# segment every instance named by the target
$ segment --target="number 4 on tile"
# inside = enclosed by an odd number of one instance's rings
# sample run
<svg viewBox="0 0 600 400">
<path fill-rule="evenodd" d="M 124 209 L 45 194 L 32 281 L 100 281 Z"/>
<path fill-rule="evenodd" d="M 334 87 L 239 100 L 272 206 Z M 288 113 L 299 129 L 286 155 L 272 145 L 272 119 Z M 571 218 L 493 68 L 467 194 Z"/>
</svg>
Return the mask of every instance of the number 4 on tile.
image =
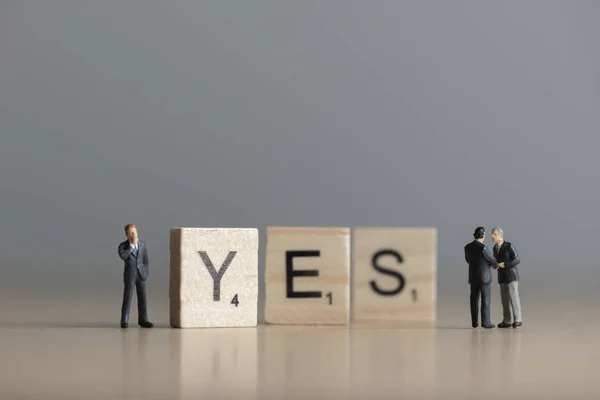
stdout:
<svg viewBox="0 0 600 400">
<path fill-rule="evenodd" d="M 238 294 L 235 294 L 235 295 L 231 301 L 231 304 L 234 304 L 236 308 L 237 307 L 238 307 L 239 302 L 238 298 Z"/>
</svg>

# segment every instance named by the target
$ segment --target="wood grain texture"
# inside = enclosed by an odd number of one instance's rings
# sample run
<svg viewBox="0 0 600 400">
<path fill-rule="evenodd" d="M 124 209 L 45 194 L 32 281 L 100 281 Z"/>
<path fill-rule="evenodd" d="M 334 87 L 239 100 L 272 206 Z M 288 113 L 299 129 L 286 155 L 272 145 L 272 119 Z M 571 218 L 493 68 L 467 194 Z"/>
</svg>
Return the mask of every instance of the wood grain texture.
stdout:
<svg viewBox="0 0 600 400">
<path fill-rule="evenodd" d="M 420 326 L 434 326 L 436 319 L 437 265 L 437 230 L 433 228 L 391 228 L 362 227 L 353 229 L 352 248 L 353 269 L 352 274 L 352 320 L 356 322 L 374 322 L 378 321 L 403 322 Z"/>
<path fill-rule="evenodd" d="M 172 228 L 171 232 L 170 247 L 170 326 L 177 328 L 228 327 L 257 326 L 258 281 L 258 230 L 247 228 Z"/>
<path fill-rule="evenodd" d="M 265 322 L 269 324 L 347 324 L 349 320 L 350 248 L 350 228 L 310 227 L 268 227 L 266 233 L 265 298 Z M 288 276 L 287 265 L 289 257 L 294 271 L 315 271 L 316 276 Z M 287 292 L 299 293 L 314 292 L 317 297 L 294 297 Z M 312 252 L 304 256 L 290 257 L 295 253 L 305 251 Z M 292 288 L 288 289 L 290 279 Z"/>
</svg>

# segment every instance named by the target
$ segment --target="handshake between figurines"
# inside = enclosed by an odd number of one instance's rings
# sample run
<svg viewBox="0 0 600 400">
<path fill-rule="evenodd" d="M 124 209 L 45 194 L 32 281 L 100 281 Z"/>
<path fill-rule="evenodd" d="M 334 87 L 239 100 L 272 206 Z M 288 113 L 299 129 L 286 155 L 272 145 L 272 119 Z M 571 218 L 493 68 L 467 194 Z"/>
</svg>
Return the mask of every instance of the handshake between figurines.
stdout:
<svg viewBox="0 0 600 400">
<path fill-rule="evenodd" d="M 501 262 L 496 265 L 498 266 L 492 266 L 489 268 L 496 270 L 498 270 L 500 268 L 505 268 L 505 266 L 504 262 Z"/>
</svg>

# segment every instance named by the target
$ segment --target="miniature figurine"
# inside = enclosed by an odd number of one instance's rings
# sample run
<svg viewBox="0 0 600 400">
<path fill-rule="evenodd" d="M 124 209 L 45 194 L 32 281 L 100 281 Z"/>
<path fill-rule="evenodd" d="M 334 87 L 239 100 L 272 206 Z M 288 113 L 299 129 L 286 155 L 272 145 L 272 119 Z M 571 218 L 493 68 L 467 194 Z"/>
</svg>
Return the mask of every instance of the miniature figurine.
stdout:
<svg viewBox="0 0 600 400">
<path fill-rule="evenodd" d="M 469 266 L 469 283 L 471 287 L 470 300 L 472 325 L 473 329 L 478 327 L 478 304 L 481 295 L 481 318 L 482 326 L 487 329 L 493 328 L 496 326 L 490 322 L 490 308 L 491 286 L 492 279 L 491 268 L 498 269 L 499 267 L 490 250 L 483 242 L 485 238 L 485 228 L 480 226 L 475 229 L 474 234 L 474 240 L 464 247 L 465 259 Z"/>
<path fill-rule="evenodd" d="M 498 276 L 498 282 L 500 286 L 501 297 L 503 312 L 503 321 L 497 326 L 500 328 L 506 328 L 510 327 L 517 328 L 522 326 L 521 306 L 518 289 L 519 274 L 517 266 L 520 262 L 518 254 L 514 245 L 510 242 L 504 241 L 504 231 L 499 227 L 492 229 L 492 238 L 495 243 L 494 250 L 494 256 L 499 263 Z"/>
<path fill-rule="evenodd" d="M 145 283 L 149 275 L 147 247 L 144 242 L 138 239 L 137 227 L 133 224 L 129 224 L 125 226 L 125 233 L 128 239 L 118 245 L 118 251 L 119 256 L 124 262 L 124 287 L 123 300 L 121 314 L 121 328 L 127 328 L 128 324 L 131 300 L 133 295 L 133 290 L 135 285 L 137 295 L 138 307 L 138 324 L 142 327 L 147 328 L 151 328 L 155 325 L 148 321 L 146 292 Z"/>
</svg>

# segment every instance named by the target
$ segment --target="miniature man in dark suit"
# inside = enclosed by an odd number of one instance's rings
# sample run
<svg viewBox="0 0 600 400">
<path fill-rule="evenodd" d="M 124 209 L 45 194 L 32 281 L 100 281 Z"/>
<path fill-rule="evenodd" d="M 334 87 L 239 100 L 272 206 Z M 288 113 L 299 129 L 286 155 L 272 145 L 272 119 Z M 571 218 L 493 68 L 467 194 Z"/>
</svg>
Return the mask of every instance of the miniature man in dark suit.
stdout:
<svg viewBox="0 0 600 400">
<path fill-rule="evenodd" d="M 485 238 L 485 231 L 484 227 L 477 227 L 474 233 L 474 240 L 470 243 L 466 245 L 464 249 L 466 262 L 469 264 L 469 283 L 471 287 L 470 299 L 472 326 L 474 328 L 478 327 L 478 304 L 481 295 L 481 316 L 482 326 L 487 329 L 496 327 L 491 323 L 490 316 L 490 308 L 491 286 L 492 279 L 491 268 L 498 269 L 498 264 L 489 249 L 483 242 Z"/>
<path fill-rule="evenodd" d="M 147 328 L 151 328 L 155 325 L 148 321 L 146 293 L 145 282 L 149 274 L 148 263 L 148 255 L 146 246 L 144 242 L 138 239 L 137 227 L 133 224 L 128 224 L 125 228 L 125 233 L 128 239 L 118 245 L 118 251 L 119 256 L 124 262 L 124 287 L 123 300 L 121 314 L 121 328 L 127 328 L 128 324 L 130 309 L 134 286 L 136 289 L 138 305 L 138 324 L 142 327 Z"/>
<path fill-rule="evenodd" d="M 498 282 L 500 286 L 503 312 L 503 321 L 497 326 L 500 328 L 506 328 L 510 327 L 517 328 L 522 325 L 521 307 L 518 288 L 519 274 L 517 266 L 520 262 L 518 254 L 514 245 L 510 242 L 504 241 L 504 231 L 499 227 L 492 229 L 492 238 L 495 243 L 494 250 L 494 257 L 499 262 L 498 277 Z"/>
</svg>

